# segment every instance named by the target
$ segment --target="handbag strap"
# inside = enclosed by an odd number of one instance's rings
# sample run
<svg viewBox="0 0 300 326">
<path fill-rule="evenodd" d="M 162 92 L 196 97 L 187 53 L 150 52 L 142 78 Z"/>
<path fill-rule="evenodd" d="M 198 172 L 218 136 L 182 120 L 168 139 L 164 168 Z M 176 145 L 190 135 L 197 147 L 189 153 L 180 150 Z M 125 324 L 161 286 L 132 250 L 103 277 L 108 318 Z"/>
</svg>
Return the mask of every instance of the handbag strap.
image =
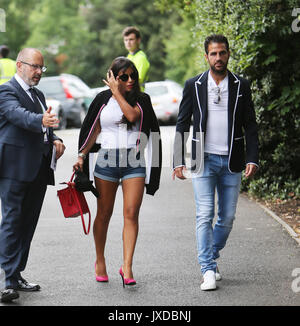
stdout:
<svg viewBox="0 0 300 326">
<path fill-rule="evenodd" d="M 76 171 L 74 171 L 71 177 L 69 182 L 62 182 L 59 184 L 66 184 L 71 187 L 73 186 L 73 179 Z"/>
<path fill-rule="evenodd" d="M 71 183 L 73 179 L 76 171 L 74 171 L 71 177 L 70 181 Z"/>
<path fill-rule="evenodd" d="M 73 179 L 76 171 L 74 171 L 69 182 L 68 181 L 68 186 L 72 189 L 73 195 L 75 199 L 77 205 L 80 212 L 82 223 L 84 231 L 85 234 L 88 235 L 90 230 L 91 218 L 91 216 L 89 208 L 88 209 L 89 219 L 88 226 L 88 230 L 86 230 L 86 228 L 83 214 L 81 206 L 79 200 L 77 196 L 77 192 L 75 188 L 74 187 Z"/>
<path fill-rule="evenodd" d="M 76 171 L 74 171 L 69 182 L 71 183 L 72 182 Z"/>
<path fill-rule="evenodd" d="M 82 209 L 80 203 L 78 199 L 76 190 L 71 186 L 70 188 L 71 188 L 74 195 L 75 200 L 79 209 L 81 216 L 82 223 L 84 231 L 85 234 L 88 235 L 90 230 L 91 218 L 91 216 L 89 208 L 88 209 L 89 219 L 88 226 L 88 230 L 86 230 L 86 228 L 83 214 Z"/>
</svg>

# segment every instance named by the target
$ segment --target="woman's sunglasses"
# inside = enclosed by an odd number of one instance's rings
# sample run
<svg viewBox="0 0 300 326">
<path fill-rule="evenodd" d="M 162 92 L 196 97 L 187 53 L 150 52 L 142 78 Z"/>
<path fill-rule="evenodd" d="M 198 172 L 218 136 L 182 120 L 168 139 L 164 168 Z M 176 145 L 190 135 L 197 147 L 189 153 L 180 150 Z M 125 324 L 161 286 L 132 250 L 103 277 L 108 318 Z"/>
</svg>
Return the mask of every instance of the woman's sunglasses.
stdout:
<svg viewBox="0 0 300 326">
<path fill-rule="evenodd" d="M 135 72 L 131 73 L 130 75 L 126 74 L 123 74 L 118 77 L 124 82 L 127 82 L 129 78 L 129 76 L 132 80 L 136 81 L 134 80 L 137 80 L 138 76 L 139 75 Z"/>
</svg>

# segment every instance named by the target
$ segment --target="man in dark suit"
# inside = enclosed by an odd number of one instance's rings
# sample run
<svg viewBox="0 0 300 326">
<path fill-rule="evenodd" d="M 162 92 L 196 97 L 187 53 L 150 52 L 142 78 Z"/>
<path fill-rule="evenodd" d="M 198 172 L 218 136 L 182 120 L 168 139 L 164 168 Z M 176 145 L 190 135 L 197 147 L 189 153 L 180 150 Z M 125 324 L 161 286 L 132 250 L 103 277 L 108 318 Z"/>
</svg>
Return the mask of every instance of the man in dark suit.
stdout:
<svg viewBox="0 0 300 326">
<path fill-rule="evenodd" d="M 216 281 L 221 279 L 216 260 L 219 256 L 219 252 L 225 245 L 233 225 L 241 180 L 241 173 L 246 167 L 245 176 L 250 177 L 254 175 L 258 167 L 258 139 L 256 119 L 248 81 L 230 72 L 227 67 L 230 54 L 228 40 L 222 35 L 211 35 L 205 39 L 205 57 L 211 69 L 187 81 L 184 88 L 177 121 L 174 148 L 174 165 L 173 178 L 186 179 L 184 173 L 186 169 L 185 156 L 185 144 L 190 128 L 191 119 L 193 115 L 193 131 L 191 161 L 192 179 L 196 208 L 196 233 L 198 253 L 198 259 L 203 277 L 202 290 L 211 290 L 216 289 Z M 218 198 L 218 218 L 213 228 L 215 190 L 217 190 Z M 246 142 L 246 149 L 243 143 Z"/>
<path fill-rule="evenodd" d="M 39 83 L 42 73 L 46 70 L 42 54 L 37 49 L 26 48 L 19 53 L 17 59 L 17 72 L 11 80 L 0 86 L 0 193 L 2 213 L 2 218 L 0 228 L 0 266 L 5 275 L 6 282 L 5 288 L 1 293 L 1 302 L 8 302 L 19 297 L 18 291 L 36 291 L 40 289 L 40 285 L 27 282 L 20 274 L 25 268 L 27 261 L 31 242 L 38 220 L 48 183 L 54 185 L 54 170 L 55 161 L 63 154 L 65 147 L 61 140 L 53 134 L 53 129 L 58 123 L 57 117 L 51 113 L 51 108 L 47 109 L 44 96 L 35 86 Z"/>
</svg>

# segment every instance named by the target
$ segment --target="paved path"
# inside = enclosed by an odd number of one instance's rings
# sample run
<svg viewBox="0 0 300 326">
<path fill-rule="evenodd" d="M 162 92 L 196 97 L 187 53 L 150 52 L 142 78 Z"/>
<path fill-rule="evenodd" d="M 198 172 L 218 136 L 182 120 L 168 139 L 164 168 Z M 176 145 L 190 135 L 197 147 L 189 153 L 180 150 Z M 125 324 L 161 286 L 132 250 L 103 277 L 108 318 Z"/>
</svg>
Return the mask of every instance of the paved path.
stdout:
<svg viewBox="0 0 300 326">
<path fill-rule="evenodd" d="M 226 247 L 221 254 L 219 265 L 223 277 L 217 291 L 205 292 L 200 291 L 201 276 L 196 257 L 195 226 L 195 211 L 191 180 L 172 182 L 170 168 L 164 165 L 160 189 L 154 197 L 145 195 L 140 215 L 140 232 L 134 260 L 134 274 L 138 284 L 133 288 L 123 290 L 121 280 L 118 271 L 122 261 L 122 192 L 118 191 L 115 209 L 109 229 L 106 253 L 110 282 L 106 284 L 95 283 L 94 266 L 95 257 L 92 231 L 88 236 L 83 234 L 81 223 L 79 219 L 66 220 L 63 216 L 55 192 L 62 186 L 49 187 L 42 213 L 33 242 L 28 264 L 24 277 L 41 285 L 42 289 L 39 293 L 21 293 L 17 305 L 66 306 L 72 305 L 81 306 L 183 306 L 240 305 L 245 306 L 300 305 L 300 247 L 279 224 L 255 203 L 240 195 L 234 227 Z M 56 178 L 57 184 L 68 179 L 76 156 L 77 130 L 59 131 L 67 146 L 66 154 L 59 164 Z M 93 216 L 96 209 L 96 203 L 92 194 L 86 194 Z M 165 138 L 173 133 L 173 128 L 163 127 L 163 134 Z"/>
</svg>

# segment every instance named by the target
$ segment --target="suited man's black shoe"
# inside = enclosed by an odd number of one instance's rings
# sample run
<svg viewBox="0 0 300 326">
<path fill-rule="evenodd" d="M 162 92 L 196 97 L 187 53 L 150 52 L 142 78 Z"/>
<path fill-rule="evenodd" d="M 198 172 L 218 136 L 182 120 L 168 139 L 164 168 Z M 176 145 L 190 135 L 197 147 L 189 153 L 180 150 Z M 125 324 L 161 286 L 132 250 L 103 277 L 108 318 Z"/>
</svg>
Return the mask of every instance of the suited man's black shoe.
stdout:
<svg viewBox="0 0 300 326">
<path fill-rule="evenodd" d="M 4 303 L 8 303 L 13 301 L 14 300 L 19 298 L 19 293 L 14 289 L 10 288 L 6 288 L 6 289 L 1 291 L 1 302 Z"/>
<path fill-rule="evenodd" d="M 39 291 L 41 287 L 37 284 L 33 284 L 28 282 L 23 278 L 21 277 L 18 281 L 18 285 L 17 289 L 20 291 L 30 292 Z"/>
</svg>

